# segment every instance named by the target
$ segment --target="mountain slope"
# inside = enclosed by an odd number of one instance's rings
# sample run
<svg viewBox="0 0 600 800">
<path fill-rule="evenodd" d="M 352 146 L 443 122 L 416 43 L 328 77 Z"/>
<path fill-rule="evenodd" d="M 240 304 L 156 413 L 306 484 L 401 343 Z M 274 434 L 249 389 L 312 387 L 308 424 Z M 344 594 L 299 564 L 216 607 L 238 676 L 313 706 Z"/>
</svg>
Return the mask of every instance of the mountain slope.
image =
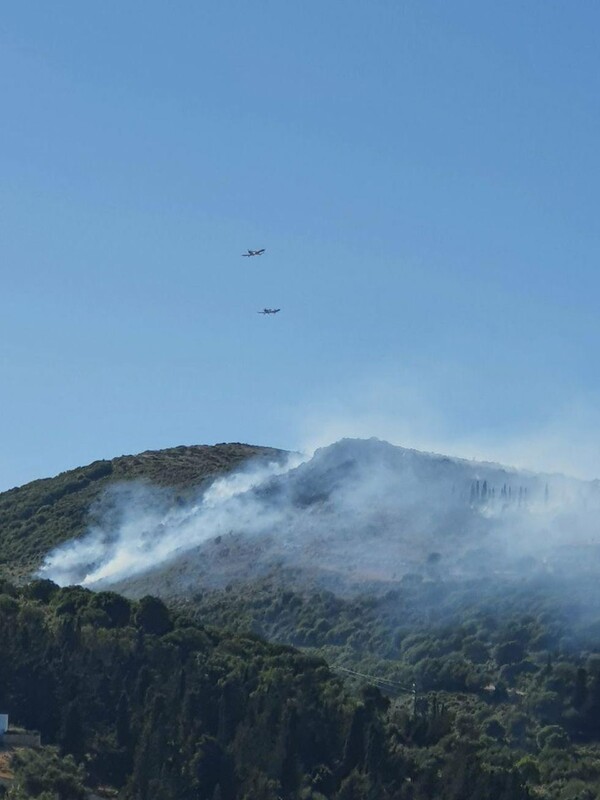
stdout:
<svg viewBox="0 0 600 800">
<path fill-rule="evenodd" d="M 494 766 L 494 754 L 472 743 L 467 751 L 453 714 L 434 700 L 421 702 L 418 712 L 405 703 L 394 706 L 372 686 L 357 697 L 349 694 L 323 661 L 285 647 L 273 646 L 247 636 L 235 636 L 194 624 L 149 596 L 134 604 L 111 592 L 92 593 L 79 587 L 59 588 L 46 581 L 36 581 L 19 591 L 4 581 L 0 587 L 0 647 L 2 651 L 0 707 L 10 709 L 11 719 L 41 732 L 44 744 L 53 744 L 80 763 L 85 782 L 103 796 L 134 800 L 413 800 L 477 800 L 492 797 L 508 800 L 527 800 L 531 797 L 523 778 L 511 763 Z M 81 794 L 69 793 L 65 785 L 54 794 L 39 791 L 56 770 L 40 774 L 35 775 L 34 792 L 10 793 L 10 798 L 38 797 L 80 800 Z"/>
<path fill-rule="evenodd" d="M 230 699 L 240 710 L 250 703 L 248 719 L 233 727 L 222 750 L 240 760 L 239 786 L 248 787 L 248 764 L 259 764 L 255 747 L 276 745 L 277 752 L 297 753 L 299 716 L 286 705 L 293 685 L 278 680 L 289 666 L 267 657 L 265 680 L 251 667 L 262 648 L 246 631 L 308 649 L 356 685 L 376 681 L 387 693 L 400 693 L 381 720 L 389 732 L 391 763 L 380 746 L 382 728 L 354 735 L 364 713 L 345 715 L 337 748 L 324 765 L 332 776 L 351 752 L 360 756 L 352 789 L 342 778 L 337 798 L 383 797 L 380 787 L 368 789 L 369 773 L 394 781 L 393 798 L 428 800 L 448 789 L 450 798 L 485 797 L 521 797 L 524 782 L 534 786 L 533 795 L 548 800 L 597 797 L 600 790 L 600 622 L 598 521 L 598 485 L 413 451 L 380 442 L 344 440 L 319 451 L 303 463 L 271 450 L 257 466 L 241 458 L 242 470 L 210 473 L 199 489 L 195 462 L 180 470 L 181 451 L 151 454 L 158 485 L 139 481 L 145 460 L 132 464 L 125 485 L 111 475 L 83 476 L 100 487 L 86 519 L 92 523 L 85 535 L 57 549 L 46 563 L 46 574 L 68 582 L 85 580 L 96 589 L 117 588 L 127 594 L 134 617 L 149 601 L 142 595 L 157 594 L 205 625 L 226 625 L 236 655 L 242 658 L 231 670 L 209 672 L 211 686 L 218 684 L 216 725 L 186 740 L 200 747 L 223 734 Z M 40 641 L 38 602 L 53 606 L 50 628 L 61 636 L 59 650 L 69 643 L 92 645 L 93 658 L 84 657 L 85 665 L 97 664 L 95 644 L 110 654 L 111 614 L 123 607 L 112 592 L 52 587 L 44 580 L 21 590 L 25 606 L 17 608 L 10 589 L 0 587 L 0 615 L 6 615 L 6 652 L 21 648 L 29 660 L 32 642 Z M 167 742 L 173 742 L 188 718 L 164 721 L 151 716 L 138 719 L 142 740 L 135 782 L 151 770 L 156 784 L 181 790 L 179 768 L 155 773 L 154 767 L 163 764 L 153 731 L 168 731 Z M 250 788 L 241 798 L 297 797 L 274 787 L 272 780 L 292 783 L 303 800 L 337 796 L 315 787 L 322 767 L 306 761 L 299 775 L 286 757 L 272 776 L 266 755 L 267 784 Z M 177 709 L 194 676 L 172 682 L 176 642 L 170 632 L 152 664 L 159 685 L 168 684 L 167 708 Z M 138 631 L 116 636 L 127 649 L 99 673 L 117 679 L 145 640 Z M 99 730 L 89 724 L 89 740 L 100 764 L 105 762 L 107 741 L 112 767 L 124 755 L 113 743 L 110 724 Z M 13 675 L 37 681 L 42 673 L 17 662 Z M 121 684 L 113 686 L 111 713 L 116 718 L 122 693 Z M 57 683 L 74 662 L 70 657 L 57 662 Z M 181 643 L 198 664 L 198 650 L 187 634 Z M 478 761 L 485 775 L 466 775 L 464 765 Z M 303 685 L 311 671 L 301 660 L 295 677 Z M 32 696 L 16 682 L 12 704 Z M 255 680 L 267 690 L 266 701 L 249 686 Z M 266 713 L 264 734 L 256 735 L 256 719 Z M 274 743 L 268 735 L 274 722 L 283 735 Z M 298 702 L 302 708 L 314 697 L 313 685 Z M 194 717 L 204 724 L 207 705 L 200 705 Z M 95 695 L 85 714 L 95 720 Z M 314 735 L 332 721 L 317 721 Z M 45 664 L 49 651 L 45 644 L 39 656 Z M 49 715 L 59 733 L 65 724 Z M 204 764 L 223 751 L 211 749 Z M 36 691 L 47 694 L 48 684 L 41 682 Z M 153 708 L 139 692 L 143 709 Z M 134 686 L 124 683 L 131 702 Z"/>
<path fill-rule="evenodd" d="M 0 568 L 3 573 L 16 577 L 26 576 L 39 567 L 48 551 L 65 541 L 81 536 L 86 529 L 90 509 L 105 489 L 112 485 L 126 481 L 143 480 L 159 486 L 176 488 L 184 498 L 190 490 L 223 473 L 234 469 L 250 458 L 282 458 L 284 453 L 275 449 L 236 443 L 213 445 L 183 446 L 157 451 L 151 451 L 94 462 L 89 465 L 64 472 L 53 478 L 37 480 L 0 494 Z"/>
<path fill-rule="evenodd" d="M 316 584 L 335 591 L 384 589 L 411 573 L 470 578 L 502 573 L 516 575 L 536 570 L 546 571 L 560 561 L 596 563 L 599 553 L 597 523 L 600 499 L 597 483 L 530 473 L 409 450 L 376 440 L 344 440 L 320 450 L 299 466 L 278 465 L 271 469 L 246 471 L 217 482 L 204 494 L 181 506 L 147 487 L 107 498 L 106 507 L 94 529 L 81 541 L 54 552 L 46 567 L 47 576 L 58 582 L 112 583 L 133 596 L 141 596 L 150 590 L 168 598 L 188 597 L 199 591 L 263 577 L 283 569 L 295 571 L 298 586 Z"/>
<path fill-rule="evenodd" d="M 554 561 L 561 546 L 594 545 L 599 506 L 598 483 L 523 472 L 493 464 L 466 461 L 402 448 L 377 440 L 343 440 L 320 450 L 299 466 L 283 451 L 237 444 L 175 448 L 102 461 L 0 494 L 0 565 L 14 577 L 27 575 L 41 566 L 50 550 L 64 543 L 79 542 L 65 556 L 66 550 L 53 551 L 53 564 L 68 565 L 62 574 L 51 568 L 46 574 L 60 583 L 103 580 L 145 582 L 140 573 L 151 568 L 152 591 L 162 591 L 163 583 L 177 584 L 185 594 L 201 585 L 214 586 L 264 575 L 281 566 L 300 568 L 309 576 L 320 574 L 328 587 L 396 581 L 408 572 L 429 572 L 433 566 L 455 575 L 521 569 L 525 560 Z M 252 462 L 252 468 L 236 470 Z"/>
</svg>

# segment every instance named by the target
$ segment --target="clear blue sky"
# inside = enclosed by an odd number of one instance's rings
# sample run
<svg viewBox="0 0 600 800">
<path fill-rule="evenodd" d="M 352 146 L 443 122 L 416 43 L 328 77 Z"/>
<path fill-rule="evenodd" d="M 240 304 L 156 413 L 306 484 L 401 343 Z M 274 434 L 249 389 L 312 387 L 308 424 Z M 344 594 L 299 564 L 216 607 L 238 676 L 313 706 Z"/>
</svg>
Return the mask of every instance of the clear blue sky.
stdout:
<svg viewBox="0 0 600 800">
<path fill-rule="evenodd" d="M 0 21 L 0 267 L 3 277 L 0 298 L 0 489 L 100 458 L 179 444 L 245 441 L 291 448 L 301 446 L 324 419 L 357 417 L 357 432 L 385 435 L 385 424 L 426 437 L 430 418 L 433 439 L 485 443 L 541 437 L 567 414 L 580 440 L 595 448 L 595 409 L 600 390 L 599 351 L 600 63 L 598 2 L 378 0 L 141 1 L 21 0 L 4 5 Z M 240 258 L 248 247 L 267 247 L 262 259 Z M 264 305 L 283 309 L 275 318 L 255 314 Z"/>
</svg>

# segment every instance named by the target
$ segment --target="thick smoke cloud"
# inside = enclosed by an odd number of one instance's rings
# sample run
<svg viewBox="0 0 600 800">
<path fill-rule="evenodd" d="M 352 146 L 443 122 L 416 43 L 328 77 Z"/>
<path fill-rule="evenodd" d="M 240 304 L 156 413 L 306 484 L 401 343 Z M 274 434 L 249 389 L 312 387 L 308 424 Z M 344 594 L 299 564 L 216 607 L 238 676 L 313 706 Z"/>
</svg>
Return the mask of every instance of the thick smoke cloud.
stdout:
<svg viewBox="0 0 600 800">
<path fill-rule="evenodd" d="M 272 525 L 281 516 L 256 500 L 252 491 L 268 480 L 298 464 L 301 458 L 293 454 L 286 462 L 254 463 L 245 469 L 214 481 L 206 491 L 192 501 L 181 506 L 174 492 L 141 482 L 132 482 L 111 487 L 92 511 L 98 520 L 83 538 L 60 546 L 48 555 L 40 574 L 62 585 L 77 583 L 84 585 L 107 584 L 144 572 L 183 554 L 209 539 L 223 535 L 234 529 L 254 534 Z"/>
<path fill-rule="evenodd" d="M 589 562 L 589 548 L 597 547 L 600 498 L 597 484 L 553 476 L 540 476 L 486 464 L 436 456 L 393 446 L 378 440 L 343 440 L 318 451 L 307 461 L 295 456 L 284 464 L 257 464 L 215 481 L 202 495 L 182 505 L 170 491 L 143 484 L 125 484 L 109 490 L 93 513 L 98 520 L 82 539 L 63 545 L 48 556 L 41 573 L 61 584 L 76 583 L 100 587 L 169 569 L 183 588 L 205 584 L 222 585 L 232 577 L 247 578 L 277 566 L 297 567 L 334 585 L 396 581 L 407 573 L 447 572 L 458 576 L 560 569 L 564 547 Z"/>
</svg>

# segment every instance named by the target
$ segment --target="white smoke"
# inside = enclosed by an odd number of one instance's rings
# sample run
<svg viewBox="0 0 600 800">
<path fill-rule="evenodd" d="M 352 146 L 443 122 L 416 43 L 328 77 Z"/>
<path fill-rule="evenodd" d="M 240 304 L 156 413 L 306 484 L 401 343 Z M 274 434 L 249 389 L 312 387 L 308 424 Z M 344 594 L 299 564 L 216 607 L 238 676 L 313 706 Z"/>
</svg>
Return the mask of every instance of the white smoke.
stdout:
<svg viewBox="0 0 600 800">
<path fill-rule="evenodd" d="M 283 462 L 254 462 L 245 469 L 215 480 L 198 499 L 182 506 L 175 503 L 173 493 L 141 482 L 122 484 L 108 490 L 96 511 L 101 521 L 91 527 L 84 537 L 58 547 L 47 556 L 40 574 L 62 585 L 77 583 L 87 585 L 112 583 L 143 572 L 183 554 L 206 541 L 234 530 L 252 534 L 274 526 L 281 518 L 281 510 L 270 510 L 266 504 L 258 502 L 251 492 L 273 478 L 299 465 L 303 460 L 300 455 L 291 455 Z"/>
<path fill-rule="evenodd" d="M 76 583 L 98 587 L 125 581 L 176 562 L 179 585 L 223 584 L 219 577 L 231 573 L 249 577 L 265 565 L 283 564 L 320 572 L 339 581 L 387 581 L 422 568 L 433 551 L 440 557 L 445 570 L 455 573 L 512 570 L 521 558 L 535 556 L 539 563 L 553 560 L 552 551 L 567 545 L 587 546 L 598 542 L 599 486 L 557 476 L 538 476 L 487 464 L 428 455 L 373 440 L 344 440 L 316 452 L 308 461 L 297 455 L 276 463 L 255 462 L 234 473 L 216 480 L 199 496 L 182 504 L 174 492 L 133 481 L 109 489 L 93 512 L 98 520 L 83 538 L 62 545 L 48 555 L 40 574 L 62 585 Z"/>
<path fill-rule="evenodd" d="M 311 451 L 343 438 L 377 437 L 393 444 L 481 461 L 492 461 L 538 472 L 558 472 L 587 480 L 600 478 L 600 394 L 573 392 L 560 400 L 549 394 L 550 403 L 539 408 L 527 405 L 518 390 L 512 401 L 498 406 L 498 397 L 490 393 L 490 386 L 480 384 L 480 375 L 464 369 L 464 365 L 446 362 L 421 366 L 394 363 L 379 363 L 360 375 L 353 375 L 333 393 L 328 392 L 320 396 L 318 386 L 309 407 L 299 406 L 290 422 L 290 428 L 305 450 Z M 489 404 L 485 414 L 475 413 L 482 397 L 486 397 Z"/>
</svg>

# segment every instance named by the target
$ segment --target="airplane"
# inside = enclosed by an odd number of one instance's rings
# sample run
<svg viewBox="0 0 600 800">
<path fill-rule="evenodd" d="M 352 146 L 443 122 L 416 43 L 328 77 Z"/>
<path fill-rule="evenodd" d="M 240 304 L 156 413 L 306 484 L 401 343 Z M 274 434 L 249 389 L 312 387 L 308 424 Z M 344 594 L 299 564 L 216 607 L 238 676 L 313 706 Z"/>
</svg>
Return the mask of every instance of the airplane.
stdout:
<svg viewBox="0 0 600 800">
<path fill-rule="evenodd" d="M 274 314 L 278 313 L 280 310 L 279 308 L 277 309 L 264 308 L 262 311 L 256 312 L 259 314 L 267 315 Z"/>
<path fill-rule="evenodd" d="M 265 252 L 265 248 L 257 250 L 255 250 L 248 249 L 248 251 L 247 252 L 242 254 L 243 257 L 247 257 L 258 256 L 262 255 Z"/>
</svg>

